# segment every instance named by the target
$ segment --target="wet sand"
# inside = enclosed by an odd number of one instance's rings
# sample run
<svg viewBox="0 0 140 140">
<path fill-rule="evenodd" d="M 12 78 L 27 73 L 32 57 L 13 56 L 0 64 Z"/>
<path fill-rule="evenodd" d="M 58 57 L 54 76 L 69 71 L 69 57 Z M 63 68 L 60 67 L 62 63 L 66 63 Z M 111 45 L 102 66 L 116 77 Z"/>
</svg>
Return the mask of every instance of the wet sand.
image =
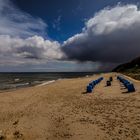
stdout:
<svg viewBox="0 0 140 140">
<path fill-rule="evenodd" d="M 50 83 L 49 85 L 45 85 L 27 88 L 19 89 L 12 91 L 0 93 L 0 139 L 13 140 L 80 140 L 140 140 L 140 82 L 128 77 L 127 78 L 132 81 L 135 85 L 136 89 L 136 93 L 127 93 L 127 91 L 116 79 L 116 73 L 109 73 L 107 74 L 101 74 L 89 77 L 81 78 L 59 80 L 54 83 Z M 85 94 L 86 85 L 91 81 L 100 77 L 101 75 L 105 78 L 100 84 L 96 86 L 92 94 Z M 106 80 L 111 76 L 113 76 L 113 81 L 111 87 L 106 87 L 105 84 Z"/>
</svg>

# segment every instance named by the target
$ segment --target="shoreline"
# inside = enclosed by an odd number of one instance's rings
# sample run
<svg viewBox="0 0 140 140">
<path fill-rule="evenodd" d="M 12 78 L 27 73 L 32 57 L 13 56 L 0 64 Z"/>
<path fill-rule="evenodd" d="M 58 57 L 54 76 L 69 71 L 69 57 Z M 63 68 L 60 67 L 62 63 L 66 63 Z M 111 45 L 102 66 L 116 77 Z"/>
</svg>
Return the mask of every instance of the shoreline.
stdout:
<svg viewBox="0 0 140 140">
<path fill-rule="evenodd" d="M 29 88 L 34 87 L 38 87 L 48 85 L 56 82 L 60 80 L 70 79 L 74 79 L 81 78 L 90 77 L 94 75 L 95 74 L 91 75 L 88 75 L 76 77 L 66 78 L 59 78 L 54 80 L 52 79 L 53 80 L 41 81 L 33 81 L 32 83 L 28 82 L 24 83 L 20 83 L 16 85 L 12 86 L 11 84 L 11 88 L 9 84 L 9 89 L 7 84 L 6 87 L 7 85 L 6 89 L 4 86 L 3 89 L 1 87 L 0 92 L 0 93 L 4 92 L 13 91 L 20 89 Z"/>
<path fill-rule="evenodd" d="M 25 88 L 32 87 L 40 85 L 44 85 L 48 83 L 49 83 L 54 80 L 56 81 L 62 79 L 66 79 L 81 78 L 87 76 L 87 73 L 89 72 L 85 72 L 81 74 L 82 73 L 75 72 L 78 74 L 74 75 L 72 74 L 74 73 L 67 73 L 69 75 L 64 75 L 67 74 L 62 72 L 61 71 L 60 75 L 56 75 L 59 73 L 50 73 L 52 75 L 48 75 L 50 74 L 48 73 L 38 73 L 42 75 L 41 76 L 36 73 L 27 73 L 27 76 L 26 73 L 17 73 L 18 76 L 17 77 L 15 72 L 13 76 L 12 74 L 14 73 L 9 73 L 3 77 L 2 76 L 1 84 L 0 91 L 15 90 L 21 88 Z M 91 76 L 94 74 L 89 73 L 88 77 L 89 76 Z M 31 81 L 31 77 L 33 76 L 33 78 Z M 82 75 L 85 73 L 86 73 L 86 75 Z M 46 78 L 43 77 L 46 75 Z M 5 74 L 7 74 L 6 72 Z M 48 80 L 47 78 L 48 76 Z M 37 75 L 34 75 L 35 74 Z M 7 78 L 8 77 L 10 78 Z"/>
<path fill-rule="evenodd" d="M 58 80 L 51 80 L 49 81 L 43 82 L 40 84 L 36 85 L 36 87 L 39 87 L 51 84 L 57 81 Z"/>
</svg>

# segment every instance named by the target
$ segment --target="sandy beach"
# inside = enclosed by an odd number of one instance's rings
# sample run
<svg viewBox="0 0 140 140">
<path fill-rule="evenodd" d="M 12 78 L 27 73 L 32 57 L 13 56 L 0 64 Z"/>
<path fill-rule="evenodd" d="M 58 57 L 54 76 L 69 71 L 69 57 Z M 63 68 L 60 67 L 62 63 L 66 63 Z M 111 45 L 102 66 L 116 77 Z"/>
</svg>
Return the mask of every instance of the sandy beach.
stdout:
<svg viewBox="0 0 140 140">
<path fill-rule="evenodd" d="M 127 93 L 125 89 L 120 85 L 119 81 L 117 81 L 115 76 L 119 74 L 115 73 L 109 73 L 107 74 L 98 74 L 94 76 L 86 77 L 82 78 L 78 78 L 59 80 L 53 83 L 46 85 L 45 84 L 40 86 L 25 88 L 0 93 L 0 139 L 3 140 L 67 140 L 65 139 L 72 140 L 139 140 L 140 138 L 140 82 L 132 79 L 133 78 L 125 77 L 134 83 L 136 88 L 136 92 L 132 93 Z M 99 84 L 94 89 L 93 93 L 89 94 L 85 94 L 86 89 L 86 85 L 91 81 L 100 77 L 103 76 L 104 80 Z M 106 80 L 111 76 L 113 76 L 113 81 L 111 87 L 105 87 Z"/>
</svg>

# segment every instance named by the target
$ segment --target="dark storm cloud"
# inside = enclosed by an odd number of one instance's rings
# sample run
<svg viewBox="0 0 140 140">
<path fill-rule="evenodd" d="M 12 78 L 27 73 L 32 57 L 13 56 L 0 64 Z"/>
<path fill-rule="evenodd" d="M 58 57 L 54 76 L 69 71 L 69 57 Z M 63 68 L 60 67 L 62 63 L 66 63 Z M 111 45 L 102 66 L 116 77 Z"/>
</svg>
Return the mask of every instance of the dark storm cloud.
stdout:
<svg viewBox="0 0 140 140">
<path fill-rule="evenodd" d="M 104 63 L 110 63 L 114 66 L 114 63 L 122 63 L 140 55 L 140 12 L 137 6 L 135 5 L 126 5 L 122 6 L 120 5 L 115 6 L 117 7 L 110 8 L 106 8 L 95 14 L 95 16 L 89 20 L 88 21 L 85 26 L 85 27 L 81 33 L 75 35 L 64 42 L 62 49 L 66 56 L 65 58 L 68 60 L 87 61 L 90 61 Z"/>
</svg>

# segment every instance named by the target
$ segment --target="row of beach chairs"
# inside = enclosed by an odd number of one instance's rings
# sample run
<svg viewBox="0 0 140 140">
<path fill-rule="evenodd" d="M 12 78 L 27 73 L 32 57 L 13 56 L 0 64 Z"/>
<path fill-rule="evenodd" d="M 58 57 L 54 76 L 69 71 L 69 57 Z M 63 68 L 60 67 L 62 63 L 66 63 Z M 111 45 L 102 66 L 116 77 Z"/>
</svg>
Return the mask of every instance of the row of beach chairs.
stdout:
<svg viewBox="0 0 140 140">
<path fill-rule="evenodd" d="M 117 76 L 117 78 L 124 86 L 124 87 L 128 89 L 128 92 L 135 92 L 135 89 L 134 84 L 129 81 L 123 77 L 119 76 Z"/>
<path fill-rule="evenodd" d="M 100 83 L 103 79 L 103 77 L 100 77 L 100 78 L 91 82 L 87 85 L 87 93 L 91 93 L 95 86 Z"/>
</svg>

